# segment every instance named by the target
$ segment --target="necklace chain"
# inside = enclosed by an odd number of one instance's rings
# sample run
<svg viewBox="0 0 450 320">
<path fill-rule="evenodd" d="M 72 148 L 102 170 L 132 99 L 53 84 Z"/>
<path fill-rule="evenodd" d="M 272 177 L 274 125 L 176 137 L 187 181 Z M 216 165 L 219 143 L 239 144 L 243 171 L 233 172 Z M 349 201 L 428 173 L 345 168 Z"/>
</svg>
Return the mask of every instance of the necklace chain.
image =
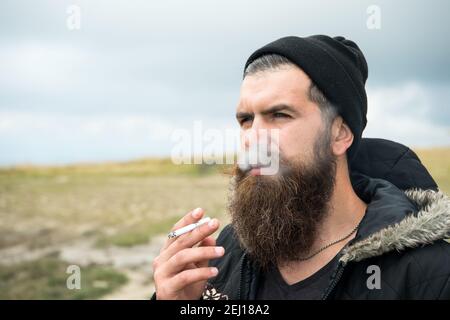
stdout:
<svg viewBox="0 0 450 320">
<path fill-rule="evenodd" d="M 359 227 L 360 223 L 359 222 L 356 226 L 349 234 L 342 238 L 334 241 L 319 249 L 319 250 L 312 254 L 306 257 L 297 259 L 300 261 L 304 261 L 308 260 L 312 258 L 323 251 L 324 250 L 338 243 L 343 241 L 348 238 L 354 233 L 356 232 Z"/>
</svg>

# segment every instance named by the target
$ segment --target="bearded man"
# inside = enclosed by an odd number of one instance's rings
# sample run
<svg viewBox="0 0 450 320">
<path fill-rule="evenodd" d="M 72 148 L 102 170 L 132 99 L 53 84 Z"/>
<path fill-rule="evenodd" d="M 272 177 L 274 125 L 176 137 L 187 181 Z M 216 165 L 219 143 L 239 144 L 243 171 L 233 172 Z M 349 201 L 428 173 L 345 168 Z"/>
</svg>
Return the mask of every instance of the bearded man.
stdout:
<svg viewBox="0 0 450 320">
<path fill-rule="evenodd" d="M 211 235 L 219 227 L 216 219 L 176 238 L 168 239 L 153 264 L 156 292 L 153 299 L 281 299 L 286 300 L 309 299 L 450 299 L 450 244 L 444 240 L 450 236 L 450 201 L 437 187 L 414 153 L 406 147 L 386 140 L 361 138 L 366 123 L 367 101 L 365 85 L 369 70 L 363 54 L 355 43 L 345 38 L 319 35 L 308 37 L 285 37 L 270 43 L 255 51 L 247 60 L 236 114 L 241 130 L 244 149 L 250 150 L 255 142 L 247 138 L 251 133 L 259 139 L 259 132 L 276 130 L 277 134 L 277 152 L 279 167 L 274 175 L 262 175 L 264 167 L 257 163 L 244 168 L 236 166 L 232 181 L 229 203 L 230 224 L 223 229 L 216 241 Z M 200 220 L 204 213 L 201 208 L 189 213 L 174 226 L 173 231 Z"/>
</svg>

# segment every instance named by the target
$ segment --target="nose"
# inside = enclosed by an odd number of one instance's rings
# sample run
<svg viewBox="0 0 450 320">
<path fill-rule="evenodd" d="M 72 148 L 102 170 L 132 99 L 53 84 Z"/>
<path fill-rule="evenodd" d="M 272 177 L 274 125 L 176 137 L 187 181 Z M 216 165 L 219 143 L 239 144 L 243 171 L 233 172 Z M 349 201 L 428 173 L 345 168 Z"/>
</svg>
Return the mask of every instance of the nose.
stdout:
<svg viewBox="0 0 450 320">
<path fill-rule="evenodd" d="M 246 150 L 248 150 L 252 144 L 257 144 L 260 140 L 261 134 L 264 129 L 264 125 L 261 120 L 260 117 L 255 116 L 255 117 L 252 122 L 252 126 L 251 127 L 247 129 L 242 131 L 242 135 L 241 136 L 243 144 Z"/>
<path fill-rule="evenodd" d="M 260 118 L 256 116 L 254 120 L 253 120 L 251 128 L 246 129 L 241 132 L 241 142 L 245 149 L 245 150 L 249 150 L 252 145 L 259 144 L 269 145 L 272 140 L 272 133 L 271 128 L 267 126 L 267 124 Z"/>
</svg>

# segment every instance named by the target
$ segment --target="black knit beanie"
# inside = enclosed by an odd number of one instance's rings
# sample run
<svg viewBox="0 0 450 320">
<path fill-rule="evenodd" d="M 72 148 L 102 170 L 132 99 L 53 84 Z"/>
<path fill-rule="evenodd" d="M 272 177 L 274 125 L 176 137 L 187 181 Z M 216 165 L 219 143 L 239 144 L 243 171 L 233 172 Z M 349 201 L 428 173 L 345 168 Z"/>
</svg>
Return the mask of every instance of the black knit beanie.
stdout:
<svg viewBox="0 0 450 320">
<path fill-rule="evenodd" d="M 253 53 L 248 59 L 245 65 L 245 70 L 249 64 L 257 58 L 267 54 L 276 54 L 286 57 L 304 71 L 337 109 L 339 113 L 350 128 L 354 136 L 353 143 L 347 151 L 347 157 L 350 164 L 358 149 L 362 133 L 366 125 L 367 101 L 365 85 L 368 74 L 368 66 L 363 54 L 359 48 L 354 42 L 343 37 L 331 37 L 323 35 L 315 35 L 308 37 L 299 37 L 291 36 L 281 38 L 264 46 Z"/>
</svg>

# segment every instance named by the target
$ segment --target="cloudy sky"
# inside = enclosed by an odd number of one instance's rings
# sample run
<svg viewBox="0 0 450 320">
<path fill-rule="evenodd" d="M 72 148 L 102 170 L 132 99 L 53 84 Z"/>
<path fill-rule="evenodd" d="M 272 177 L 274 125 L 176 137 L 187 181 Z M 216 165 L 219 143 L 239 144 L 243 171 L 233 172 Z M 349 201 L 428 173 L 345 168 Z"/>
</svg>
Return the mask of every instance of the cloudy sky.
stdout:
<svg viewBox="0 0 450 320">
<path fill-rule="evenodd" d="M 27 163 L 59 164 L 83 161 L 123 160 L 151 156 L 170 156 L 174 143 L 171 137 L 174 131 L 181 128 L 192 130 L 195 121 L 201 121 L 205 129 L 237 129 L 234 117 L 243 66 L 248 56 L 256 49 L 269 42 L 286 35 L 306 36 L 314 34 L 342 35 L 356 41 L 365 54 L 369 65 L 369 79 L 367 83 L 369 102 L 368 124 L 363 136 L 387 138 L 415 147 L 450 146 L 450 44 L 448 40 L 450 1 L 287 1 L 182 0 L 128 1 L 2 0 L 0 4 L 0 166 Z M 373 11 L 367 12 L 371 4 L 380 9 L 380 29 L 369 29 L 367 23 Z M 81 11 L 80 29 L 72 30 L 74 13 L 69 8 L 74 5 Z"/>
</svg>

